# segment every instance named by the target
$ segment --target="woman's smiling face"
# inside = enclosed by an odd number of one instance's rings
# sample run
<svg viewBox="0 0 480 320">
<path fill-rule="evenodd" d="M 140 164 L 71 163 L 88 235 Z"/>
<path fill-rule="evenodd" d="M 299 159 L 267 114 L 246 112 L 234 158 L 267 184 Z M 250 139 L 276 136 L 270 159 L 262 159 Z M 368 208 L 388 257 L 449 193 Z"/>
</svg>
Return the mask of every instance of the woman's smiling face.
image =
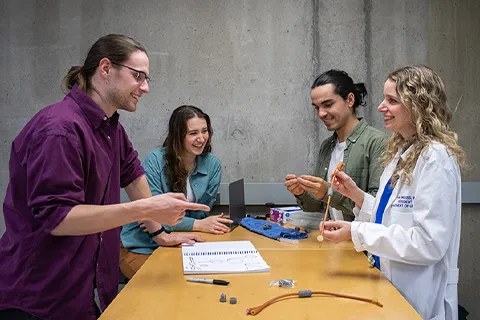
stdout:
<svg viewBox="0 0 480 320">
<path fill-rule="evenodd" d="M 187 130 L 186 135 L 184 141 L 184 152 L 188 154 L 197 156 L 202 154 L 207 142 L 209 138 L 209 134 L 208 129 L 207 122 L 204 118 L 192 117 L 187 122 Z"/>
<path fill-rule="evenodd" d="M 389 79 L 384 83 L 384 99 L 378 107 L 378 111 L 382 112 L 384 116 L 384 127 L 389 130 L 401 134 L 404 139 L 407 139 L 415 133 L 415 127 L 410 119 L 410 115 L 407 110 L 407 109 L 401 102 L 396 90 L 396 84 L 393 80 Z"/>
</svg>

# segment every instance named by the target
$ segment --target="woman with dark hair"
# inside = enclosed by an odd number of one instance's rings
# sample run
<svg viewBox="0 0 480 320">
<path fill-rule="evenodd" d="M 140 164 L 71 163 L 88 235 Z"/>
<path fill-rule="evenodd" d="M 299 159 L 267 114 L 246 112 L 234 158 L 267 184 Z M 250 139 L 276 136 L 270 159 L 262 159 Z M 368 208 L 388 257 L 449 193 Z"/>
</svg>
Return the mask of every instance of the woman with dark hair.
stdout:
<svg viewBox="0 0 480 320">
<path fill-rule="evenodd" d="M 196 106 L 183 105 L 174 110 L 169 121 L 168 134 L 162 147 L 154 150 L 147 156 L 143 163 L 149 186 L 153 195 L 161 194 L 169 192 L 180 192 L 185 194 L 188 201 L 206 205 L 211 208 L 215 202 L 221 179 L 221 164 L 219 159 L 211 153 L 211 140 L 213 133 L 209 116 Z M 207 211 L 187 211 L 181 222 L 173 226 L 161 225 L 151 221 L 140 223 L 133 223 L 123 226 L 121 236 L 123 244 L 122 255 L 120 264 L 122 272 L 127 278 L 131 278 L 154 250 L 159 246 L 173 246 L 182 243 L 192 243 L 203 240 L 197 236 L 191 234 L 177 233 L 170 233 L 174 231 L 195 231 L 218 234 L 228 233 L 230 229 L 224 223 L 232 223 L 230 219 L 223 218 L 223 214 L 210 217 Z M 142 223 L 149 231 L 144 232 Z"/>
<path fill-rule="evenodd" d="M 305 175 L 298 177 L 292 174 L 287 174 L 285 184 L 288 190 L 296 196 L 298 204 L 306 211 L 324 211 L 328 197 L 327 192 L 330 185 L 330 178 L 333 171 L 341 161 L 345 163 L 345 171 L 351 175 L 361 189 L 373 195 L 377 192 L 379 179 L 383 169 L 377 159 L 382 154 L 387 137 L 384 133 L 368 125 L 366 121 L 356 116 L 356 111 L 359 106 L 365 105 L 366 88 L 363 83 L 355 84 L 350 76 L 346 72 L 338 70 L 329 70 L 317 77 L 312 86 L 311 97 L 312 103 L 319 118 L 329 131 L 334 131 L 333 135 L 321 143 L 315 176 Z M 353 220 L 354 216 L 352 210 L 355 204 L 349 199 L 334 191 L 331 201 L 330 213 L 333 220 Z"/>
<path fill-rule="evenodd" d="M 326 221 L 324 237 L 337 242 L 352 240 L 357 251 L 368 250 L 371 263 L 380 269 L 424 319 L 458 319 L 457 286 L 459 271 L 457 266 L 459 250 L 461 218 L 461 168 L 466 167 L 466 154 L 458 144 L 458 136 L 450 126 L 452 114 L 448 107 L 443 82 L 433 70 L 423 66 L 409 66 L 394 71 L 388 76 L 384 86 L 384 99 L 377 109 L 383 114 L 385 127 L 393 132 L 383 156 L 384 170 L 380 180 L 381 189 L 375 198 L 358 188 L 353 180 L 346 173 L 339 173 L 333 185 L 335 190 L 355 201 L 355 222 L 337 221 Z"/>
</svg>

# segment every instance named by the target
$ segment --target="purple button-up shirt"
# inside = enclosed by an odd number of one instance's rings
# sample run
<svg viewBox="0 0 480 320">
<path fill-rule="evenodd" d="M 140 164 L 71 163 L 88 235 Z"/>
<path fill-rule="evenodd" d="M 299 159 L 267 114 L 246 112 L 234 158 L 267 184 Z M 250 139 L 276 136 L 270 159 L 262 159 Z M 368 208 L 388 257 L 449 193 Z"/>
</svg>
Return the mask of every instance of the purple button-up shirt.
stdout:
<svg viewBox="0 0 480 320">
<path fill-rule="evenodd" d="M 119 267 L 119 228 L 85 236 L 53 236 L 49 233 L 60 223 L 74 206 L 81 204 L 103 205 L 120 203 L 120 188 L 128 185 L 144 173 L 137 154 L 118 120 L 118 112 L 108 119 L 103 110 L 84 92 L 75 86 L 62 101 L 41 110 L 21 131 L 12 144 L 9 166 L 10 178 L 3 208 L 6 230 L 0 241 L 0 309 L 17 308 L 45 319 L 95 319 L 94 302 L 94 287 L 98 288 L 100 304 L 103 310 L 117 294 Z"/>
</svg>

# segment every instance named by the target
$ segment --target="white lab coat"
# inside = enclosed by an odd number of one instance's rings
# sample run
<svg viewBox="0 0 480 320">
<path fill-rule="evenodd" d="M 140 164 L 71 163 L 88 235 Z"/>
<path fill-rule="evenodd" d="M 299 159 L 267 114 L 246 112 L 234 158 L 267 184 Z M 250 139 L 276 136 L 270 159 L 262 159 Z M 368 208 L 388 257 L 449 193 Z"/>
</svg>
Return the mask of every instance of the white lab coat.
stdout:
<svg viewBox="0 0 480 320">
<path fill-rule="evenodd" d="M 461 179 L 459 167 L 454 156 L 450 156 L 444 145 L 434 141 L 428 148 L 424 154 L 419 157 L 413 172 L 413 180 L 411 186 L 399 181 L 394 189 L 384 212 L 382 224 L 366 223 L 375 221 L 375 214 L 385 186 L 392 174 L 401 156 L 403 160 L 410 150 L 406 150 L 403 154 L 399 151 L 396 157 L 385 169 L 380 179 L 380 186 L 376 198 L 366 193 L 362 207 L 353 209 L 356 217 L 351 226 L 352 240 L 357 251 L 367 250 L 380 257 L 380 268 L 384 274 L 424 319 L 458 319 L 457 286 L 459 273 L 457 266 L 459 250 L 461 215 Z"/>
</svg>

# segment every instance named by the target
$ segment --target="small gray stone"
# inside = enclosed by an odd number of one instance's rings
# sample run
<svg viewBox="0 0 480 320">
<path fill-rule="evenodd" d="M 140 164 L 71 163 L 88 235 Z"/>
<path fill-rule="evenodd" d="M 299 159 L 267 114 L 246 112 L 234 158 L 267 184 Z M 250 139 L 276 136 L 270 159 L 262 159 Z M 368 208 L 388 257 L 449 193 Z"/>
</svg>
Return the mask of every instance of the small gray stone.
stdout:
<svg viewBox="0 0 480 320">
<path fill-rule="evenodd" d="M 237 298 L 233 297 L 231 297 L 230 300 L 230 304 L 236 304 L 237 302 Z"/>
</svg>

